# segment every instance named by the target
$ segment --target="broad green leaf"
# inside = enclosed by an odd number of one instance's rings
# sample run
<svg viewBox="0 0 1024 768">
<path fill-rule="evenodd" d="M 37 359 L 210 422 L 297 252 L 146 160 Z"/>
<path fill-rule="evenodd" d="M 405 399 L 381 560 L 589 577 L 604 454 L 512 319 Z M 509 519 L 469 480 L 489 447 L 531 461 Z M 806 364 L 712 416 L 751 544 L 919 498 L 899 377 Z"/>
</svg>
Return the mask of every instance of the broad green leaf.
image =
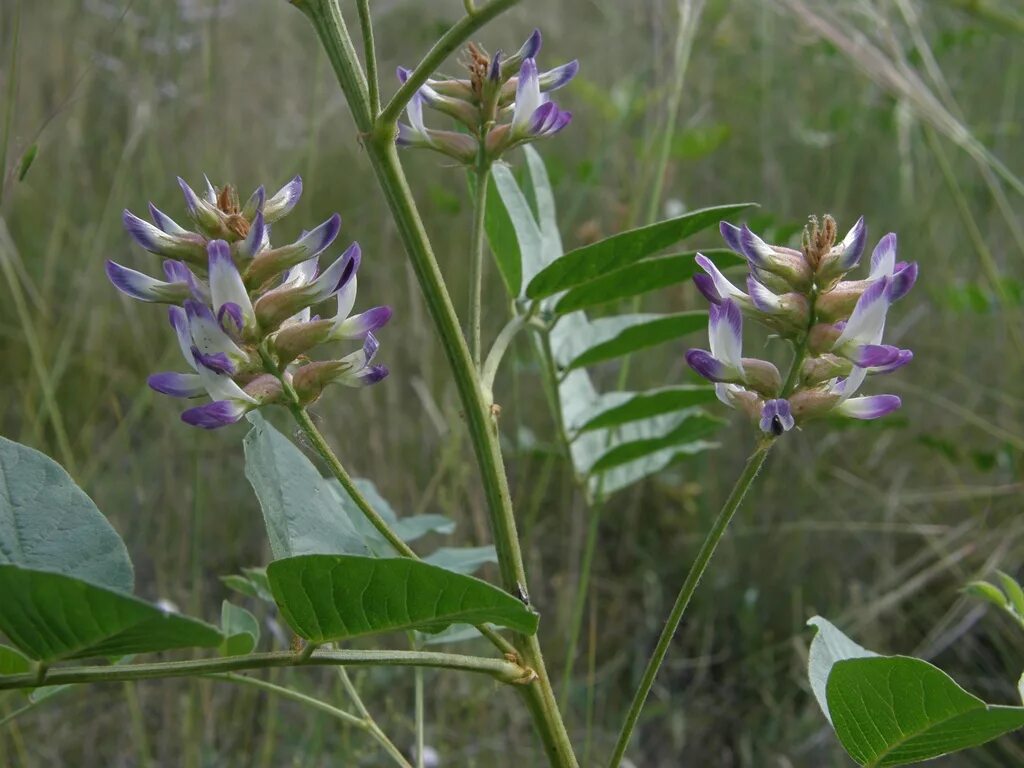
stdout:
<svg viewBox="0 0 1024 768">
<path fill-rule="evenodd" d="M 268 576 L 275 599 L 286 621 L 298 635 L 314 643 L 324 643 L 375 633 L 416 629 L 433 631 L 455 623 L 494 623 L 529 635 L 536 632 L 539 617 L 515 597 L 484 581 L 422 562 L 404 558 L 389 559 L 340 555 L 306 555 L 273 562 L 268 568 Z"/>
<path fill-rule="evenodd" d="M 827 698 L 837 736 L 849 754 L 861 765 L 870 767 L 899 766 L 923 761 L 983 744 L 999 736 L 1024 726 L 1024 707 L 989 705 L 961 688 L 944 672 L 920 659 L 896 656 L 844 660 L 836 663 L 828 679 Z"/>
<path fill-rule="evenodd" d="M 221 631 L 224 637 L 220 647 L 221 654 L 227 656 L 245 655 L 251 653 L 259 643 L 260 631 L 259 622 L 251 612 L 224 599 L 222 603 L 221 622 Z"/>
<path fill-rule="evenodd" d="M 601 472 L 639 459 L 647 455 L 671 448 L 677 453 L 694 453 L 704 450 L 709 446 L 702 440 L 717 430 L 722 425 L 723 421 L 696 409 L 680 421 L 678 425 L 663 434 L 658 434 L 659 430 L 655 425 L 651 430 L 651 436 L 635 437 L 635 433 L 626 438 L 614 441 L 610 449 L 602 453 L 590 468 L 591 473 Z M 636 429 L 642 435 L 647 424 L 658 425 L 657 418 L 633 423 L 626 426 Z"/>
<path fill-rule="evenodd" d="M 219 646 L 222 636 L 215 628 L 200 621 L 164 611 L 140 599 L 57 573 L 22 568 L 11 565 L 0 565 L 0 593 L 6 597 L 0 602 L 0 629 L 17 648 L 33 659 L 51 662 L 63 659 L 99 656 L 117 656 L 182 648 Z"/>
<path fill-rule="evenodd" d="M 454 572 L 464 574 L 472 574 L 488 563 L 497 563 L 496 551 L 493 544 L 479 547 L 442 547 L 425 557 L 423 561 Z"/>
<path fill-rule="evenodd" d="M 828 678 L 835 663 L 842 660 L 856 658 L 874 657 L 878 654 L 863 648 L 850 639 L 827 620 L 816 615 L 806 623 L 810 626 L 815 627 L 817 631 L 810 648 L 808 660 L 808 675 L 812 690 L 825 717 L 832 723 L 826 697 L 826 689 Z"/>
<path fill-rule="evenodd" d="M 492 250 L 497 245 L 495 252 L 502 274 L 511 295 L 515 298 L 521 294 L 522 286 L 529 282 L 544 266 L 543 257 L 543 236 L 526 199 L 518 185 L 511 170 L 503 164 L 496 164 L 492 170 L 493 184 L 508 220 L 508 225 L 501 221 L 501 216 L 496 217 L 500 224 L 496 224 L 495 240 L 491 242 Z M 510 225 L 515 238 L 519 280 L 513 280 L 516 270 L 507 232 Z"/>
<path fill-rule="evenodd" d="M 132 593 L 134 580 L 132 566 L 124 543 L 92 501 L 74 482 L 61 466 L 38 451 L 0 437 L 0 563 L 65 574 L 104 587 L 127 593 Z"/>
<path fill-rule="evenodd" d="M 808 623 L 819 629 L 809 652 L 809 676 L 813 692 L 847 752 L 862 766 L 878 768 L 916 763 L 979 745 L 1008 732 L 1024 726 L 1024 707 L 989 705 L 961 688 L 945 673 L 923 660 L 899 656 L 880 656 L 856 644 L 825 619 L 814 617 Z"/>
<path fill-rule="evenodd" d="M 603 240 L 568 252 L 527 282 L 526 296 L 532 299 L 542 298 L 596 279 L 607 273 L 641 260 L 675 244 L 687 237 L 734 215 L 753 204 L 746 203 L 720 206 L 692 211 L 682 216 L 644 227 L 619 233 Z"/>
<path fill-rule="evenodd" d="M 0 675 L 7 675 L 25 673 L 29 671 L 32 667 L 32 663 L 30 659 L 15 649 L 4 645 L 0 645 Z"/>
<path fill-rule="evenodd" d="M 367 549 L 363 539 L 339 505 L 327 482 L 302 451 L 276 429 L 259 414 L 254 412 L 248 417 L 253 425 L 243 442 L 245 454 L 245 473 L 257 495 L 263 514 L 273 556 L 277 559 L 312 553 L 364 553 Z"/>
<path fill-rule="evenodd" d="M 580 310 L 631 297 L 689 281 L 699 269 L 694 259 L 697 251 L 690 251 L 679 254 L 647 259 L 610 272 L 570 289 L 560 298 L 555 306 L 555 311 L 560 314 Z M 709 249 L 701 252 L 722 269 L 742 263 L 742 257 L 726 249 Z"/>
<path fill-rule="evenodd" d="M 568 424 L 567 428 L 573 432 L 584 432 L 616 426 L 633 421 L 645 419 L 711 402 L 716 399 L 714 387 L 704 385 L 679 385 L 640 392 L 612 392 L 600 395 L 582 415 L 585 420 L 578 424 Z"/>
<path fill-rule="evenodd" d="M 580 368 L 619 357 L 681 337 L 706 328 L 708 320 L 708 312 L 700 310 L 669 315 L 643 314 L 620 315 L 597 319 L 586 324 L 584 332 L 561 337 L 556 345 L 552 336 L 552 352 L 559 367 L 566 369 Z"/>
</svg>

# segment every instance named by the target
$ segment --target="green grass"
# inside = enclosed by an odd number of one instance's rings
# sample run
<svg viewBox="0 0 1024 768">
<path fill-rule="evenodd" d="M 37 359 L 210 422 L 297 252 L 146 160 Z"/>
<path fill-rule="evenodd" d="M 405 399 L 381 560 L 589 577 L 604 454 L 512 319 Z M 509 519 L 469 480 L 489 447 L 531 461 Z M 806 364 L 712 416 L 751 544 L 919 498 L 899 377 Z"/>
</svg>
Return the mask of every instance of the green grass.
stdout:
<svg viewBox="0 0 1024 768">
<path fill-rule="evenodd" d="M 679 633 L 633 743 L 636 764 L 814 768 L 849 765 L 809 694 L 803 664 L 810 637 L 803 621 L 822 613 L 873 649 L 924 655 L 986 700 L 1011 703 L 1024 661 L 1024 644 L 1013 624 L 960 594 L 960 586 L 999 567 L 1019 575 L 1024 556 L 1022 461 L 1024 450 L 1024 245 L 1024 200 L 1011 181 L 1024 175 L 1024 51 L 1020 29 L 999 20 L 1015 3 L 912 2 L 916 22 L 889 2 L 807 3 L 847 40 L 869 35 L 885 62 L 828 40 L 796 3 L 712 0 L 705 6 L 694 41 L 664 182 L 665 204 L 696 208 L 741 199 L 758 200 L 760 224 L 789 232 L 810 213 L 832 212 L 843 227 L 866 214 L 872 246 L 887 231 L 898 232 L 901 257 L 921 263 L 920 285 L 894 312 L 889 332 L 917 357 L 885 386 L 904 397 L 904 409 L 886 425 L 822 424 L 784 441 L 734 524 Z M 157 262 L 130 245 L 118 221 L 122 207 L 142 212 L 148 199 L 179 218 L 183 211 L 174 177 L 274 186 L 298 171 L 307 183 L 302 203 L 274 234 L 279 243 L 338 210 L 345 240 L 359 239 L 364 251 L 359 307 L 392 303 L 396 318 L 379 336 L 391 379 L 367 391 L 331 391 L 315 412 L 352 474 L 372 476 L 398 510 L 442 512 L 458 520 L 460 542 L 486 543 L 486 513 L 445 362 L 330 71 L 305 20 L 282 0 L 182 2 L 87 0 L 15 2 L 0 7 L 0 90 L 11 110 L 7 167 L 38 140 L 39 153 L 24 179 L 5 184 L 0 231 L 0 433 L 44 450 L 70 469 L 129 542 L 143 597 L 165 597 L 213 619 L 226 592 L 216 577 L 269 560 L 256 499 L 241 473 L 241 427 L 207 435 L 180 424 L 177 404 L 146 389 L 147 373 L 176 366 L 178 354 L 161 309 L 121 299 L 102 275 L 105 257 L 151 269 Z M 488 48 L 514 49 L 535 24 L 546 33 L 542 64 L 579 57 L 582 75 L 559 99 L 576 117 L 566 133 L 538 147 L 551 168 L 567 248 L 644 218 L 672 83 L 676 19 L 671 2 L 529 1 L 481 35 Z M 380 765 L 374 742 L 324 716 L 251 689 L 206 681 L 149 683 L 72 691 L 36 707 L 0 729 L 0 764 L 23 766 L 140 764 L 197 766 Z M 603 514 L 569 702 L 569 727 L 596 764 L 606 755 L 679 582 L 747 452 L 751 429 L 737 422 L 722 434 L 723 445 L 611 499 Z M 553 677 L 559 680 L 588 523 L 565 466 L 543 455 L 510 453 L 510 476 Z M 427 739 L 451 766 L 539 765 L 538 746 L 514 692 L 476 679 L 426 672 Z M 459 308 L 467 295 L 468 212 L 464 175 L 432 156 L 408 154 L 405 162 Z M 395 65 L 414 63 L 462 4 L 377 1 L 377 41 L 386 96 Z M 545 442 L 553 435 L 530 345 L 521 342 L 497 387 L 505 435 L 527 426 Z M 413 674 L 379 669 L 353 675 L 369 708 L 402 747 L 413 741 Z M 629 385 L 660 387 L 686 378 L 680 344 L 634 355 Z M 1012 736 L 949 765 L 1002 767 L 1024 761 L 1024 741 Z M 492 264 L 486 275 L 485 339 L 504 324 L 503 288 Z M 693 289 L 676 287 L 644 298 L 644 311 L 699 307 Z M 305 690 L 345 700 L 335 676 L 305 670 L 290 679 Z M 969 129 L 971 153 L 949 140 L 949 115 Z M 893 90 L 892 73 L 913 72 L 910 92 Z M 13 694 L 0 700 L 0 717 L 24 704 Z M 619 373 L 612 364 L 594 372 L 610 384 Z"/>
</svg>

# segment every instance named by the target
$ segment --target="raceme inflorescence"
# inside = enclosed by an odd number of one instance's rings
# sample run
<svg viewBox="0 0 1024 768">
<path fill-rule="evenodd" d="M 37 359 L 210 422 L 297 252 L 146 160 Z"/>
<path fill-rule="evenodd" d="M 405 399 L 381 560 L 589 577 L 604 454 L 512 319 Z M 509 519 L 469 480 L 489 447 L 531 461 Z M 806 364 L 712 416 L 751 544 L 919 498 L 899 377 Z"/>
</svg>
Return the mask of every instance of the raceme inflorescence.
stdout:
<svg viewBox="0 0 1024 768">
<path fill-rule="evenodd" d="M 889 306 L 909 292 L 917 278 L 917 264 L 896 261 L 897 239 L 894 233 L 885 234 L 873 251 L 867 279 L 845 279 L 858 265 L 866 245 L 866 228 L 862 217 L 838 244 L 835 221 L 827 215 L 820 224 L 813 216 L 805 229 L 801 250 L 768 244 L 748 229 L 722 222 L 720 231 L 728 246 L 745 258 L 748 268 L 745 292 L 731 282 L 708 257 L 699 254 L 696 259 L 704 274 L 695 275 L 696 286 L 710 302 L 710 351 L 691 349 L 686 354 L 687 363 L 699 374 L 714 383 L 719 400 L 748 414 L 765 433 L 778 436 L 797 425 L 832 412 L 859 419 L 877 419 L 901 407 L 900 397 L 890 394 L 853 396 L 869 375 L 889 373 L 912 361 L 912 351 L 881 343 Z M 798 353 L 786 382 L 772 362 L 742 356 L 743 316 L 755 319 L 780 337 L 792 342 Z"/>
<path fill-rule="evenodd" d="M 541 47 L 541 32 L 536 29 L 515 54 L 507 57 L 499 50 L 492 56 L 476 43 L 467 47 L 463 62 L 468 70 L 468 78 L 439 77 L 430 79 L 416 93 L 405 108 L 408 121 L 399 125 L 397 143 L 402 146 L 432 149 L 467 165 L 492 162 L 512 148 L 559 132 L 570 123 L 572 115 L 550 100 L 548 94 L 566 85 L 577 73 L 579 66 L 576 59 L 543 73 L 538 70 L 536 59 Z M 454 118 L 466 131 L 435 130 L 425 126 L 423 111 L 424 106 Z M 398 77 L 404 83 L 410 72 L 399 67 Z"/>
<path fill-rule="evenodd" d="M 151 388 L 166 395 L 184 398 L 210 397 L 212 402 L 187 409 L 181 416 L 187 424 L 210 429 L 237 422 L 247 411 L 276 402 L 304 406 L 316 400 L 329 383 L 357 386 L 375 383 L 387 376 L 387 368 L 372 363 L 379 344 L 372 332 L 388 322 L 392 310 L 384 305 L 351 316 L 356 297 L 356 275 L 362 255 L 355 242 L 321 272 L 318 261 L 340 232 L 340 217 L 336 214 L 289 245 L 273 247 L 270 242 L 271 226 L 294 208 L 303 188 L 297 176 L 269 198 L 261 185 L 242 206 L 232 185 L 215 188 L 207 178 L 205 194 L 200 195 L 179 178 L 193 230 L 187 230 L 150 203 L 151 224 L 125 209 L 122 222 L 133 239 L 146 250 L 163 257 L 164 282 L 109 260 L 105 269 L 112 283 L 125 294 L 142 301 L 169 304 L 169 317 L 190 372 L 159 372 L 148 377 Z M 339 359 L 315 361 L 306 356 L 316 346 L 338 340 L 363 340 L 362 348 Z M 336 313 L 327 319 L 312 315 L 311 307 L 330 300 L 335 303 Z"/>
</svg>

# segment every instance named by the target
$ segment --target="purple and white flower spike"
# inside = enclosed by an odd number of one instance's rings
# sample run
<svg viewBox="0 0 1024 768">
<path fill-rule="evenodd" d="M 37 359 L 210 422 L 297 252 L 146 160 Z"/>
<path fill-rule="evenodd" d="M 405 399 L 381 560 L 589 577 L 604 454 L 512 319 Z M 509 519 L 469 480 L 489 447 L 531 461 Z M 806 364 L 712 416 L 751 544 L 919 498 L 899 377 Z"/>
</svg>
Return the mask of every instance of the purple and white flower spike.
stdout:
<svg viewBox="0 0 1024 768">
<path fill-rule="evenodd" d="M 209 397 L 211 401 L 186 410 L 181 419 L 194 426 L 211 429 L 237 422 L 248 411 L 281 401 L 305 406 L 317 398 L 324 387 L 305 391 L 299 401 L 287 382 L 310 380 L 359 386 L 382 380 L 388 369 L 370 363 L 379 345 L 372 333 L 387 323 L 391 315 L 390 307 L 376 307 L 352 316 L 356 298 L 355 274 L 361 258 L 358 245 L 354 243 L 321 273 L 318 262 L 340 233 L 340 218 L 336 214 L 292 244 L 274 249 L 270 243 L 270 225 L 295 207 L 303 187 L 298 175 L 268 199 L 261 185 L 242 207 L 232 186 L 217 189 L 206 179 L 202 196 L 179 178 L 189 213 L 198 231 L 188 231 L 151 204 L 150 210 L 155 226 L 125 210 L 122 221 L 131 237 L 146 250 L 168 257 L 163 264 L 166 282 L 108 260 L 106 274 L 117 289 L 138 300 L 171 304 L 168 316 L 189 371 L 152 373 L 147 382 L 156 391 L 177 398 Z M 336 360 L 313 361 L 306 355 L 320 344 L 356 339 L 364 342 L 362 349 Z M 337 315 L 329 320 L 310 319 L 312 305 L 337 296 Z"/>
<path fill-rule="evenodd" d="M 877 419 L 901 407 L 900 398 L 894 395 L 853 396 L 869 376 L 891 373 L 913 360 L 912 351 L 882 343 L 889 306 L 912 289 L 919 271 L 916 263 L 896 262 L 896 235 L 891 233 L 882 238 L 873 251 L 867 279 L 845 280 L 847 272 L 858 265 L 866 246 L 866 228 L 862 217 L 838 244 L 835 222 L 827 215 L 820 225 L 814 217 L 804 233 L 801 250 L 770 244 L 746 228 L 722 222 L 720 232 L 730 248 L 745 258 L 749 272 L 744 293 L 725 277 L 715 264 L 699 253 L 695 260 L 704 273 L 695 275 L 695 286 L 711 304 L 709 330 L 711 351 L 689 349 L 685 359 L 698 374 L 714 382 L 716 394 L 725 405 L 743 411 L 773 440 L 806 421 L 832 412 L 857 419 Z M 741 357 L 741 311 L 770 328 L 776 335 L 793 343 L 796 350 L 795 368 L 783 386 L 777 369 L 767 361 Z"/>
<path fill-rule="evenodd" d="M 513 147 L 559 133 L 570 123 L 572 115 L 552 102 L 547 94 L 566 86 L 578 73 L 580 63 L 574 60 L 543 72 L 539 70 L 536 59 L 541 47 L 541 34 L 536 30 L 514 55 L 506 56 L 500 51 L 491 56 L 479 45 L 469 44 L 464 62 L 469 71 L 469 79 L 429 78 L 407 103 L 405 112 L 408 122 L 399 124 L 395 141 L 401 146 L 433 149 L 468 165 L 480 162 L 492 163 Z M 436 130 L 427 127 L 424 118 L 424 106 L 454 119 L 468 130 L 457 132 Z M 410 71 L 399 66 L 397 73 L 400 82 L 406 83 Z"/>
</svg>

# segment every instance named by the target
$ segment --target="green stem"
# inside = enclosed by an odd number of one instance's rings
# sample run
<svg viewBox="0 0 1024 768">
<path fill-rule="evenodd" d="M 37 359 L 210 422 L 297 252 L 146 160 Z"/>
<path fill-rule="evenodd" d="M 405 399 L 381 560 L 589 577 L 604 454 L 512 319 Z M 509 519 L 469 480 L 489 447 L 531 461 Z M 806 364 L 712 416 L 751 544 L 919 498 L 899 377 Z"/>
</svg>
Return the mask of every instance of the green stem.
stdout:
<svg viewBox="0 0 1024 768">
<path fill-rule="evenodd" d="M 288 406 L 298 425 L 327 464 L 331 471 L 365 517 L 399 554 L 404 557 L 416 558 L 415 552 L 389 526 L 360 491 L 311 418 L 307 410 L 295 402 Z"/>
<path fill-rule="evenodd" d="M 574 667 L 585 608 L 589 591 L 589 585 L 604 504 L 600 501 L 592 504 L 588 502 L 586 506 L 589 515 L 587 537 L 583 554 L 571 618 L 569 637 L 566 649 L 566 659 L 563 673 L 560 703 L 564 709 L 567 705 L 572 674 Z"/>
<path fill-rule="evenodd" d="M 485 245 L 485 218 L 487 193 L 490 174 L 490 164 L 484 163 L 477 168 L 475 182 L 473 216 L 471 235 L 469 320 L 469 336 L 473 362 L 475 367 L 480 368 L 482 355 L 481 348 L 482 283 Z"/>
<path fill-rule="evenodd" d="M 609 768 L 618 768 L 624 756 L 634 729 L 654 681 L 685 611 L 732 518 L 765 461 L 773 442 L 772 438 L 763 438 L 749 458 L 699 551 L 679 592 L 633 699 L 609 762 Z"/>
<path fill-rule="evenodd" d="M 417 91 L 448 57 L 489 21 L 518 3 L 521 0 L 493 0 L 483 7 L 471 10 L 467 5 L 467 15 L 445 32 L 411 73 L 380 114 L 380 123 L 393 127 L 406 105 Z"/>
<path fill-rule="evenodd" d="M 502 682 L 519 682 L 528 671 L 521 666 L 507 660 L 425 651 L 362 650 L 328 651 L 318 650 L 305 660 L 293 652 L 272 652 L 233 657 L 124 665 L 90 666 L 50 669 L 45 678 L 45 685 L 77 684 L 193 676 L 252 669 L 311 666 L 398 666 L 442 668 L 486 674 Z M 38 687 L 41 683 L 35 673 L 0 676 L 0 690 L 18 689 Z"/>
<path fill-rule="evenodd" d="M 518 1 L 495 0 L 452 26 L 424 58 L 374 123 L 370 117 L 366 90 L 358 88 L 363 76 L 337 7 L 339 0 L 296 0 L 316 28 L 354 115 L 357 127 L 367 135 L 363 143 L 422 290 L 425 302 L 441 340 L 461 401 L 479 467 L 487 500 L 502 584 L 509 593 L 526 593 L 526 577 L 495 420 L 479 382 L 478 374 L 413 197 L 398 158 L 395 137 L 397 118 L 408 101 L 441 62 L 484 24 Z M 520 687 L 552 766 L 575 768 L 578 764 L 555 700 L 537 637 L 516 635 L 514 641 L 518 660 L 535 675 L 531 684 Z"/>
<path fill-rule="evenodd" d="M 404 756 L 379 726 L 369 711 L 344 667 L 338 667 L 337 672 L 346 692 L 361 715 L 366 729 L 381 745 L 397 764 L 403 768 L 412 768 Z"/>
<path fill-rule="evenodd" d="M 358 0 L 357 5 L 361 31 L 364 47 L 364 56 L 366 68 L 366 79 L 368 83 L 368 96 L 371 115 L 375 118 L 380 112 L 379 82 L 371 15 L 369 7 L 369 0 Z"/>
<path fill-rule="evenodd" d="M 250 676 L 228 672 L 230 673 L 213 674 L 205 675 L 211 679 L 226 681 L 260 689 L 272 694 L 304 704 L 327 714 L 348 724 L 366 731 L 366 724 L 363 719 L 321 700 L 298 691 Z"/>
<path fill-rule="evenodd" d="M 424 699 L 424 687 L 423 670 L 419 668 L 415 670 L 415 688 L 414 692 L 415 700 L 414 714 L 415 720 L 416 746 L 416 768 L 424 768 L 425 724 Z"/>
<path fill-rule="evenodd" d="M 529 314 L 515 314 L 498 334 L 481 367 L 481 385 L 488 399 L 493 400 L 493 388 L 498 369 L 511 342 L 521 329 L 527 325 L 533 313 Z"/>
</svg>

